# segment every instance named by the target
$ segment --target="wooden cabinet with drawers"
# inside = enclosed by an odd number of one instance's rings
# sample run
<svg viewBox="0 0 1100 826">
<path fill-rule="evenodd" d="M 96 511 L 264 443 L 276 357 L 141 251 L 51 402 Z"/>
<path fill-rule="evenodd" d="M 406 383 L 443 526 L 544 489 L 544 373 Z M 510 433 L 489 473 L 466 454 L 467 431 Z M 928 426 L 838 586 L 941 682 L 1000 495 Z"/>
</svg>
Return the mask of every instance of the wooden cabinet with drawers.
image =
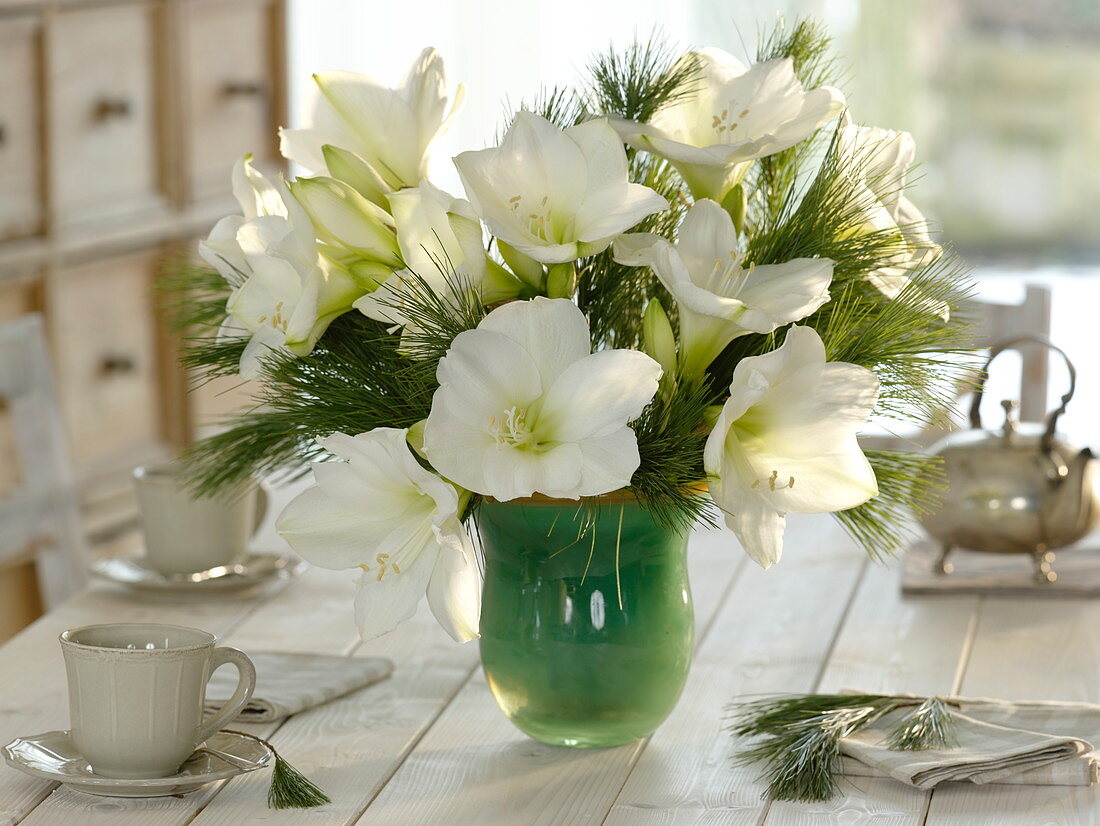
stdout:
<svg viewBox="0 0 1100 826">
<path fill-rule="evenodd" d="M 98 468 L 110 469 L 116 457 L 135 456 L 163 440 L 157 373 L 157 333 L 152 292 L 158 253 L 144 251 L 59 270 L 52 282 L 47 304 L 62 405 L 70 441 L 70 451 L 78 476 L 93 476 Z"/>
<path fill-rule="evenodd" d="M 180 6 L 179 34 L 186 72 L 181 80 L 186 118 L 183 145 L 185 197 L 195 201 L 224 191 L 226 170 L 245 153 L 253 153 L 258 166 L 270 165 L 278 155 L 276 133 L 271 127 L 281 57 L 269 48 L 278 25 L 272 5 L 264 0 L 192 0 Z"/>
<path fill-rule="evenodd" d="M 34 309 L 45 314 L 73 462 L 92 540 L 115 536 L 137 518 L 128 473 L 133 464 L 170 456 L 194 435 L 198 421 L 237 405 L 239 391 L 215 396 L 213 387 L 189 397 L 188 382 L 176 364 L 174 340 L 164 329 L 156 309 L 156 281 L 166 260 L 193 246 L 221 216 L 235 210 L 228 180 L 233 162 L 248 151 L 270 169 L 279 169 L 276 128 L 285 123 L 284 0 L 0 0 L 0 321 Z M 13 437 L 0 409 L 0 497 Z"/>
<path fill-rule="evenodd" d="M 47 29 L 47 86 L 51 91 L 49 98 L 50 176 L 53 213 L 61 231 L 68 227 L 132 219 L 164 205 L 161 160 L 165 147 L 158 134 L 157 100 L 159 67 L 156 59 L 160 9 L 153 3 L 135 3 L 121 6 L 67 9 L 54 15 Z"/>
<path fill-rule="evenodd" d="M 42 184 L 42 160 L 39 143 L 41 120 L 41 82 L 40 67 L 41 25 L 38 16 L 0 18 L 0 242 L 41 233 L 44 216 Z"/>
</svg>

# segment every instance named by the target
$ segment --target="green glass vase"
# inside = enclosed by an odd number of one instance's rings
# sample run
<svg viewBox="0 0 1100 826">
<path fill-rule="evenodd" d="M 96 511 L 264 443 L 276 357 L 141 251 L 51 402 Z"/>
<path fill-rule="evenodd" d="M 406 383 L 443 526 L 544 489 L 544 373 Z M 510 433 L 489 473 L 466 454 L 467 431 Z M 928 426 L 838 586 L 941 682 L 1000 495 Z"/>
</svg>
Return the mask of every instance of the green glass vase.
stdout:
<svg viewBox="0 0 1100 826">
<path fill-rule="evenodd" d="M 627 743 L 651 734 L 672 710 L 683 688 L 692 658 L 694 628 L 686 561 L 687 530 L 672 530 L 660 524 L 631 497 L 603 497 L 595 528 L 578 537 L 580 513 L 577 501 L 545 499 L 482 503 L 476 517 L 486 562 L 479 645 L 484 671 L 499 707 L 520 730 L 542 742 L 575 747 L 606 747 Z"/>
</svg>

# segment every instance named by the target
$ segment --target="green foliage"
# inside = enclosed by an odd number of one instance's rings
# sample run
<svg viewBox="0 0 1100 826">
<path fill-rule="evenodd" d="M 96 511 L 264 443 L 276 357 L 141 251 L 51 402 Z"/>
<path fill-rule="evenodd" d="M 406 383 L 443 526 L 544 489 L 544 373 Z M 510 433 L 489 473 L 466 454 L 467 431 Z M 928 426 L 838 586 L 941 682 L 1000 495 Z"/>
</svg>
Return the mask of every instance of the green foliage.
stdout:
<svg viewBox="0 0 1100 826">
<path fill-rule="evenodd" d="M 878 495 L 857 507 L 835 513 L 834 517 L 869 556 L 876 559 L 896 553 L 913 537 L 912 516 L 926 513 L 937 504 L 945 489 L 945 481 L 938 460 L 923 453 L 885 450 L 866 450 L 865 454 L 875 474 L 879 491 Z"/>
<path fill-rule="evenodd" d="M 890 749 L 900 751 L 913 751 L 948 747 L 957 743 L 954 720 L 946 703 L 941 697 L 930 697 L 907 716 L 888 738 L 887 744 Z"/>
<path fill-rule="evenodd" d="M 664 524 L 675 527 L 688 526 L 701 519 L 709 523 L 714 522 L 714 509 L 708 498 L 700 493 L 698 486 L 705 477 L 702 459 L 708 433 L 703 423 L 710 392 L 701 385 L 663 380 L 659 394 L 632 426 L 637 434 L 641 462 L 631 481 L 631 488 L 641 501 Z"/>
<path fill-rule="evenodd" d="M 664 39 L 655 34 L 646 41 L 636 41 L 621 52 L 610 50 L 594 58 L 589 65 L 590 82 L 575 95 L 589 111 L 624 120 L 647 121 L 661 108 L 674 102 L 692 90 L 699 69 L 694 59 L 681 57 Z M 666 308 L 675 306 L 651 269 L 621 265 L 615 261 L 610 249 L 582 263 L 576 302 L 588 317 L 595 346 L 640 349 L 644 310 L 651 298 L 658 298 Z M 685 188 L 678 174 L 667 162 L 655 156 L 627 149 L 630 179 L 653 189 L 670 203 L 668 211 L 645 218 L 633 231 L 655 233 L 672 239 L 686 208 Z"/>
<path fill-rule="evenodd" d="M 736 737 L 755 739 L 737 754 L 741 763 L 762 765 L 768 786 L 766 796 L 775 800 L 808 802 L 828 800 L 837 793 L 840 773 L 840 743 L 842 739 L 900 709 L 913 707 L 912 711 L 893 725 L 887 747 L 898 750 L 918 750 L 948 746 L 953 738 L 953 725 L 948 702 L 940 698 L 918 699 L 884 695 L 809 694 L 773 696 L 736 703 L 731 706 L 730 729 Z"/>
<path fill-rule="evenodd" d="M 267 806 L 272 809 L 280 809 L 295 808 L 300 809 L 317 807 L 331 802 L 331 798 L 315 784 L 285 760 L 269 741 L 252 734 L 235 730 L 225 729 L 224 731 L 249 738 L 265 745 L 274 754 L 274 760 L 267 797 Z"/>
<path fill-rule="evenodd" d="M 823 24 L 809 19 L 800 20 L 789 30 L 781 24 L 770 30 L 764 30 L 759 33 L 756 61 L 765 61 L 788 57 L 792 59 L 795 74 L 806 89 L 816 88 L 822 85 L 837 85 L 840 80 L 837 62 L 831 53 L 831 39 Z M 752 175 L 754 198 L 751 204 L 757 223 L 766 223 L 776 218 L 793 194 L 799 172 L 804 169 L 816 146 L 816 140 L 809 140 L 760 160 Z"/>
<path fill-rule="evenodd" d="M 577 303 L 588 318 L 595 346 L 641 349 L 645 309 L 651 298 L 657 298 L 666 307 L 675 327 L 675 304 L 650 268 L 621 265 L 614 260 L 612 248 L 583 262 L 576 297 Z M 654 233 L 672 238 L 686 208 L 681 180 L 669 164 L 652 156 L 638 153 L 630 158 L 631 179 L 654 189 L 670 202 L 669 211 L 646 217 L 634 231 Z"/>
<path fill-rule="evenodd" d="M 697 61 L 689 56 L 682 56 L 662 37 L 655 30 L 646 41 L 636 40 L 621 53 L 611 49 L 595 57 L 587 67 L 591 78 L 585 96 L 594 112 L 644 123 L 649 121 L 660 109 L 691 93 L 699 71 Z"/>
</svg>

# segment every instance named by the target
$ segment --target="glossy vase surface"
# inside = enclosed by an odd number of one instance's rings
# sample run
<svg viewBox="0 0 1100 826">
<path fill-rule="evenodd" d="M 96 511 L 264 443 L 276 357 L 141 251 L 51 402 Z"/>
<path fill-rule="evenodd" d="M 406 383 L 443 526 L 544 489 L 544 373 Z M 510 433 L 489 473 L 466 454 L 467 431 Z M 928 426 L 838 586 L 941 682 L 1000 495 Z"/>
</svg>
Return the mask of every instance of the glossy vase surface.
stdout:
<svg viewBox="0 0 1100 826">
<path fill-rule="evenodd" d="M 578 502 L 556 500 L 482 503 L 476 518 L 486 558 L 480 645 L 483 667 L 498 705 L 519 729 L 545 743 L 578 747 L 616 746 L 651 734 L 669 714 L 680 696 L 690 667 L 693 645 L 693 614 L 686 565 L 687 531 L 672 530 L 655 521 L 636 501 L 611 499 L 600 508 L 594 529 L 582 530 Z"/>
</svg>

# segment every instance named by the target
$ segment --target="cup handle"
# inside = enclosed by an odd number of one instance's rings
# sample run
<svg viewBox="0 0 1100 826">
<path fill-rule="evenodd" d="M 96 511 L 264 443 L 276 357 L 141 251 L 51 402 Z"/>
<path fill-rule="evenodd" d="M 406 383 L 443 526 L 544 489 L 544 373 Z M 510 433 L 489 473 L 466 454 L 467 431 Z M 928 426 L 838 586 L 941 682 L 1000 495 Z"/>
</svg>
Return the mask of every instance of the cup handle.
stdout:
<svg viewBox="0 0 1100 826">
<path fill-rule="evenodd" d="M 253 664 L 246 654 L 236 648 L 219 646 L 214 649 L 212 660 L 211 676 L 220 665 L 231 664 L 236 667 L 239 675 L 239 681 L 236 689 L 229 701 L 208 720 L 204 724 L 197 739 L 200 744 L 204 742 L 238 714 L 252 696 L 256 682 L 256 672 Z"/>
<path fill-rule="evenodd" d="M 257 534 L 263 525 L 268 509 L 270 500 L 270 496 L 267 485 L 262 482 L 258 482 L 256 490 L 256 496 L 255 515 L 253 529 L 252 533 L 253 537 Z"/>
</svg>

